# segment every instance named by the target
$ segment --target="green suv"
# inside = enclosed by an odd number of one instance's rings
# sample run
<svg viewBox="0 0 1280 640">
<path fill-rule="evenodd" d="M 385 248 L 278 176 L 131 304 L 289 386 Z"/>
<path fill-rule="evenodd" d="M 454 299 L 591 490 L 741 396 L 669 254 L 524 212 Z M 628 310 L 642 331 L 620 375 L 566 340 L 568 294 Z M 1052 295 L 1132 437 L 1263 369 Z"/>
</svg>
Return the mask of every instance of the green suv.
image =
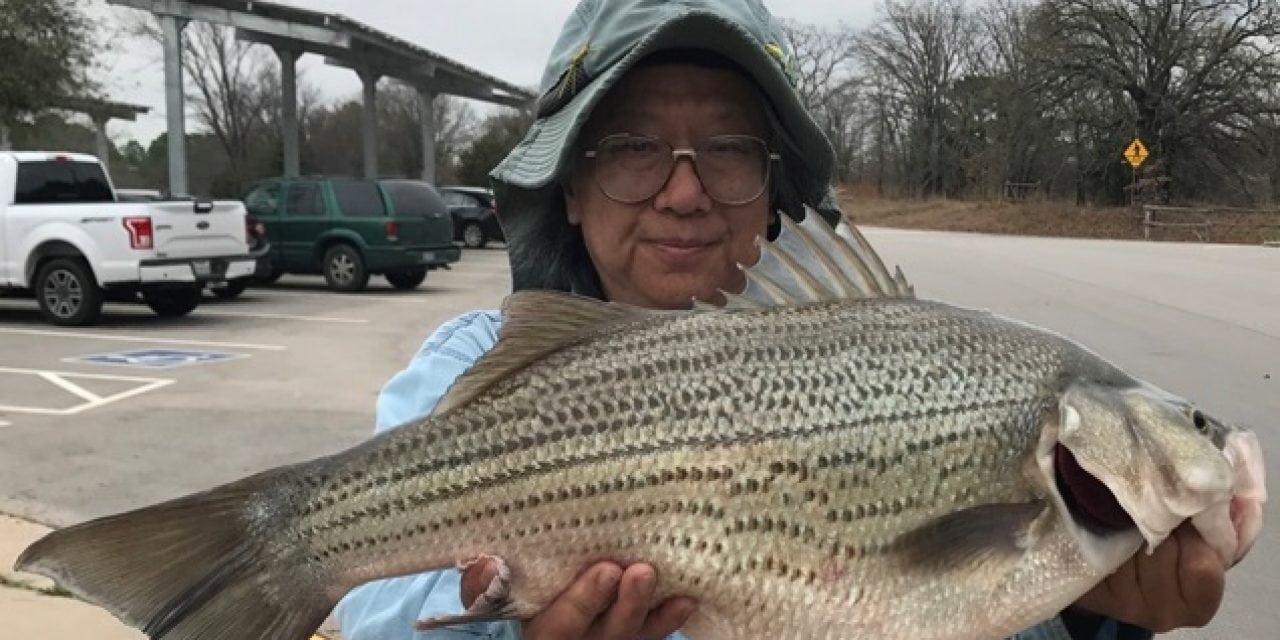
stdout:
<svg viewBox="0 0 1280 640">
<path fill-rule="evenodd" d="M 270 282 L 285 273 L 322 274 L 330 288 L 341 291 L 362 291 L 373 273 L 382 275 L 397 289 L 415 289 L 425 278 L 428 270 L 444 267 L 460 258 L 460 249 L 452 244 L 453 228 L 447 206 L 429 183 L 419 180 L 397 179 L 364 179 L 340 177 L 269 178 L 255 184 L 244 198 L 246 209 L 264 225 L 271 248 L 268 270 L 258 278 Z"/>
</svg>

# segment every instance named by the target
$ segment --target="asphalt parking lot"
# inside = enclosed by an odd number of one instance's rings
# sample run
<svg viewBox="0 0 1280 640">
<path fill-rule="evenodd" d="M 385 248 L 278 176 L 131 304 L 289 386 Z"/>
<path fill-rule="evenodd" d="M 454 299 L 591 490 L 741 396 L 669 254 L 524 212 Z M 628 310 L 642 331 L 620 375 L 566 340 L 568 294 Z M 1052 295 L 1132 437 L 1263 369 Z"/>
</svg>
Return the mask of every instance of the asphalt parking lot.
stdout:
<svg viewBox="0 0 1280 640">
<path fill-rule="evenodd" d="M 109 306 L 100 326 L 73 331 L 43 324 L 31 300 L 0 300 L 0 511 L 57 526 L 203 489 L 267 467 L 333 452 L 367 437 L 372 428 L 375 394 L 440 323 L 465 310 L 497 307 L 509 286 L 506 252 L 494 249 L 465 252 L 453 270 L 432 272 L 419 290 L 399 293 L 375 277 L 367 294 L 336 294 L 326 290 L 320 277 L 287 277 L 269 288 L 252 288 L 236 301 L 210 299 L 187 319 L 161 320 L 144 307 Z M 1280 272 L 1280 248 L 1070 240 L 873 230 L 866 234 L 891 264 L 902 264 L 921 296 L 989 309 L 1075 337 L 1138 376 L 1194 400 L 1216 416 L 1254 428 L 1262 440 L 1272 498 L 1265 506 L 1267 524 L 1250 557 L 1231 573 L 1223 609 L 1210 628 L 1171 634 L 1178 638 L 1271 638 L 1280 622 L 1274 599 L 1280 592 L 1280 512 L 1275 488 L 1280 466 Z"/>
<path fill-rule="evenodd" d="M 58 526 L 200 489 L 266 467 L 336 451 L 370 434 L 376 395 L 381 385 L 407 362 L 427 335 L 446 319 L 466 310 L 496 307 L 510 287 L 506 252 L 499 248 L 468 251 L 452 270 L 436 270 L 416 291 L 400 292 L 375 277 L 365 293 L 341 294 L 328 291 L 320 277 L 286 276 L 270 287 L 250 288 L 236 300 L 222 301 L 210 296 L 187 318 L 160 319 L 144 306 L 107 305 L 100 325 L 79 329 L 59 328 L 43 323 L 31 299 L 0 299 L 0 511 Z"/>
</svg>

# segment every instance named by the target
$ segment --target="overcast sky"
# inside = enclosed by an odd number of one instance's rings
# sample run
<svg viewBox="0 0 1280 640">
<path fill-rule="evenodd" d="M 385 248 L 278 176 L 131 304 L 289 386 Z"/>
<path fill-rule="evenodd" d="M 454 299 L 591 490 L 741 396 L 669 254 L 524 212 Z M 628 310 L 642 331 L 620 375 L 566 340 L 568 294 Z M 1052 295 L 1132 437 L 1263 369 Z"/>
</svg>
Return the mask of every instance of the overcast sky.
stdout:
<svg viewBox="0 0 1280 640">
<path fill-rule="evenodd" d="M 518 85 L 536 87 L 541 77 L 542 66 L 563 22 L 578 0 L 285 0 L 281 3 L 345 16 Z M 165 129 L 162 56 L 158 45 L 128 36 L 127 27 L 146 13 L 106 4 L 105 0 L 91 0 L 91 11 L 101 26 L 99 33 L 114 49 L 104 56 L 103 82 L 110 99 L 152 107 L 152 111 L 135 122 L 112 121 L 107 131 L 118 145 L 134 137 L 145 145 Z M 765 0 L 775 16 L 826 26 L 866 24 L 874 14 L 874 0 Z M 304 55 L 299 62 L 300 81 L 317 87 L 326 102 L 358 95 L 360 83 L 352 71 L 329 66 L 317 55 Z"/>
</svg>

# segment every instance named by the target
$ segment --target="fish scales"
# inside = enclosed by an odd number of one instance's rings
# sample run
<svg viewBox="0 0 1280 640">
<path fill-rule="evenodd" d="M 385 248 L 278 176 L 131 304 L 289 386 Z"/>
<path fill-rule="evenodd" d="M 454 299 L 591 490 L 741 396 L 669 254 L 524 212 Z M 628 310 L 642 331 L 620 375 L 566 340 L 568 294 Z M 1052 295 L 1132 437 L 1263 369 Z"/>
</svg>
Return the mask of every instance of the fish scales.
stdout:
<svg viewBox="0 0 1280 640">
<path fill-rule="evenodd" d="M 204 493 L 55 532 L 23 553 L 17 565 L 39 571 L 151 634 L 169 640 L 302 640 L 347 590 L 370 580 L 446 567 L 483 556 L 502 558 L 505 571 L 471 612 L 424 625 L 533 616 L 594 559 L 652 563 L 660 576 L 655 602 L 672 594 L 694 595 L 700 606 L 683 630 L 693 640 L 884 637 L 996 640 L 1052 616 L 1120 565 L 1145 541 L 1155 544 L 1183 519 L 1219 518 L 1198 527 L 1225 560 L 1239 560 L 1257 536 L 1265 490 L 1256 438 L 1200 415 L 1189 403 L 1141 383 L 1072 341 L 992 314 L 916 299 L 904 277 L 887 273 L 856 230 L 841 240 L 812 213 L 799 228 L 784 216 L 778 244 L 747 272 L 749 285 L 717 311 L 650 312 L 540 291 L 511 296 L 499 342 L 441 398 L 434 413 L 331 456 L 266 472 Z M 863 298 L 813 299 L 814 273 L 843 279 L 832 291 L 862 292 Z M 844 245 L 820 260 L 803 252 Z M 795 265 L 819 264 L 822 270 L 797 274 Z"/>
<path fill-rule="evenodd" d="M 551 565 L 576 567 L 595 557 L 645 558 L 657 564 L 669 592 L 699 592 L 707 581 L 732 587 L 736 575 L 772 576 L 764 599 L 790 611 L 791 582 L 839 574 L 866 575 L 857 563 L 892 563 L 895 539 L 957 506 L 1034 499 L 1026 487 L 1011 486 L 1005 470 L 1033 445 L 1067 346 L 930 303 L 875 301 L 725 317 L 659 318 L 564 351 L 515 376 L 466 409 L 403 428 L 369 447 L 366 458 L 330 472 L 323 490 L 311 498 L 301 528 L 316 535 L 297 541 L 314 549 L 316 561 L 346 555 L 351 566 L 375 573 L 384 559 L 415 557 L 427 565 L 480 553 L 519 558 L 526 549 Z M 836 580 L 824 589 L 837 601 L 856 585 Z M 732 600 L 716 607 L 749 606 Z"/>
</svg>

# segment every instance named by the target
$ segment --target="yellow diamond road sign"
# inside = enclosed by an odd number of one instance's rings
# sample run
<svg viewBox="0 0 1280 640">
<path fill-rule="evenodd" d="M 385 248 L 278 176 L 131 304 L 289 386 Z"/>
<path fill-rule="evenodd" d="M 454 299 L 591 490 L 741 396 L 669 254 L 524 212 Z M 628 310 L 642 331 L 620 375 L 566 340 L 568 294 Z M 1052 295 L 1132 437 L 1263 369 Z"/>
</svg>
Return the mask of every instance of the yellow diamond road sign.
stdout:
<svg viewBox="0 0 1280 640">
<path fill-rule="evenodd" d="M 1125 150 L 1123 154 L 1125 158 L 1135 169 L 1141 166 L 1150 155 L 1148 150 L 1141 139 L 1135 138 Z"/>
</svg>

